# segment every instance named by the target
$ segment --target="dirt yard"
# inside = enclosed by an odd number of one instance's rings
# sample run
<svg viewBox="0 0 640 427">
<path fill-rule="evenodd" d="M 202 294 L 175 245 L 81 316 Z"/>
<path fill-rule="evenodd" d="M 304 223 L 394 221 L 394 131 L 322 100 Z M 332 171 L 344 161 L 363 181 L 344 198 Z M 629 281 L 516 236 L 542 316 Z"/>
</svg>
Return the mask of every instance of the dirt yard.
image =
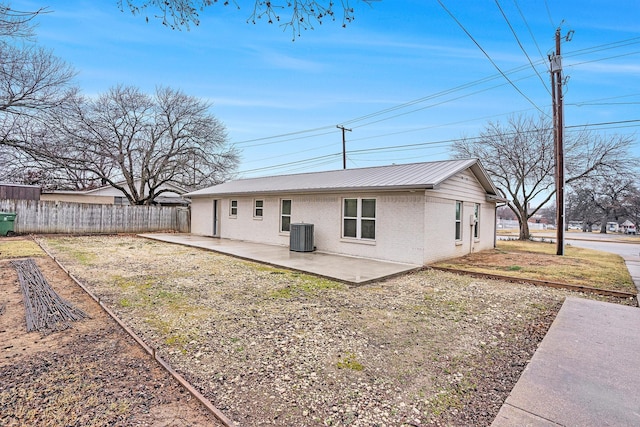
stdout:
<svg viewBox="0 0 640 427">
<path fill-rule="evenodd" d="M 60 296 L 86 312 L 91 318 L 74 323 L 71 329 L 42 335 L 38 332 L 27 333 L 23 301 L 15 270 L 7 260 L 0 261 L 0 306 L 5 307 L 0 316 L 0 426 L 218 426 L 213 417 L 163 370 L 83 291 L 51 260 L 36 250 L 29 255 L 35 256 L 38 266 L 49 283 Z M 7 239 L 1 239 L 0 244 L 2 248 Z"/>
<path fill-rule="evenodd" d="M 357 288 L 311 276 L 244 261 L 206 251 L 127 236 L 48 238 L 42 241 L 54 255 L 223 412 L 239 426 L 446 426 L 489 426 L 552 321 L 566 295 L 587 296 L 566 291 L 483 280 L 428 270 Z M 82 421 L 107 413 L 117 425 L 203 425 L 204 414 L 177 386 L 157 372 L 144 353 L 126 340 L 116 341 L 111 335 L 120 333 L 77 287 L 64 285 L 66 296 L 93 317 L 70 330 L 45 338 L 32 334 L 9 343 L 25 329 L 18 288 L 10 268 L 2 264 L 0 304 L 10 298 L 7 311 L 0 317 L 3 351 L 1 376 L 12 380 L 0 387 L 0 424 L 16 425 L 29 413 L 43 425 L 57 425 L 62 418 L 66 425 L 91 425 Z M 82 389 L 99 401 L 78 398 L 77 421 L 69 422 L 55 411 L 54 395 L 72 395 Z M 42 257 L 38 259 L 51 283 L 68 283 L 63 273 Z M 76 388 L 66 393 L 56 391 L 60 376 Z M 52 391 L 45 395 L 39 391 L 43 384 Z M 196 421 L 188 421 L 185 414 L 193 416 Z"/>
</svg>

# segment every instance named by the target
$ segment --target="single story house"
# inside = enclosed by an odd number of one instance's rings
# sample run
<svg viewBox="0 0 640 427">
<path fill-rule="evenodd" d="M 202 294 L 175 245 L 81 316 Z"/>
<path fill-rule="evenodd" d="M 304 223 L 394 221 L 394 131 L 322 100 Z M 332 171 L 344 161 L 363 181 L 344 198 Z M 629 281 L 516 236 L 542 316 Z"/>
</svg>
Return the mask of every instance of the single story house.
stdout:
<svg viewBox="0 0 640 427">
<path fill-rule="evenodd" d="M 323 252 L 422 265 L 495 247 L 496 205 L 503 200 L 478 159 L 465 159 L 319 172 L 234 180 L 186 194 L 192 201 L 191 230 L 193 234 L 285 246 L 292 244 L 292 232 L 299 224 L 313 224 L 312 233 L 313 249 Z M 306 225 L 301 233 L 305 234 L 311 229 Z"/>
<path fill-rule="evenodd" d="M 63 190 L 42 191 L 41 200 L 61 202 L 72 202 L 79 203 L 102 204 L 128 205 L 129 201 L 123 192 L 109 185 L 107 185 L 94 189 L 81 191 Z M 154 203 L 165 206 L 184 206 L 188 205 L 188 201 L 181 196 L 188 191 L 178 186 L 168 183 L 163 185 L 159 188 L 170 190 L 162 193 L 154 199 Z M 141 180 L 137 179 L 135 183 L 136 187 L 140 187 Z M 125 186 L 126 183 L 120 182 L 119 185 Z"/>
</svg>

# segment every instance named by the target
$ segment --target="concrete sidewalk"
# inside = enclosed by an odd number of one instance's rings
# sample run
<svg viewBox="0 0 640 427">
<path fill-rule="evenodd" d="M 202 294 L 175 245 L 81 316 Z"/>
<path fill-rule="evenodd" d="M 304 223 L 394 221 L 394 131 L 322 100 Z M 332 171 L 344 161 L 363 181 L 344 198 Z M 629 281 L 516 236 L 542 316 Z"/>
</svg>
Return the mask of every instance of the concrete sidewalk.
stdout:
<svg viewBox="0 0 640 427">
<path fill-rule="evenodd" d="M 491 427 L 594 426 L 640 426 L 640 308 L 570 297 L 566 300 L 545 337 L 494 421 Z"/>
<path fill-rule="evenodd" d="M 313 274 L 354 285 L 359 285 L 379 280 L 422 268 L 422 266 L 369 259 L 343 256 L 318 252 L 291 252 L 288 247 L 255 243 L 242 241 L 176 233 L 151 233 L 139 235 L 142 237 L 172 243 L 196 247 L 230 255 L 244 259 Z"/>
</svg>

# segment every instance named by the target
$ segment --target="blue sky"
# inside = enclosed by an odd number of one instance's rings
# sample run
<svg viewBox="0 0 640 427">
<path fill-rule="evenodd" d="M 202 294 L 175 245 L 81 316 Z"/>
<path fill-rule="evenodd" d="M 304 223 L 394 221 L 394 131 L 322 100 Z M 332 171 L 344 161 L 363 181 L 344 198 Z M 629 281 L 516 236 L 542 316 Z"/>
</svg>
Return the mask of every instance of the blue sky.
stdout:
<svg viewBox="0 0 640 427">
<path fill-rule="evenodd" d="M 636 0 L 498 0 L 506 19 L 494 0 L 440 0 L 469 34 L 447 13 L 437 0 L 381 0 L 370 5 L 354 1 L 356 20 L 343 29 L 340 15 L 335 22 L 328 21 L 292 41 L 292 32 L 264 22 L 246 24 L 253 2 L 237 0 L 241 9 L 216 3 L 201 14 L 201 24 L 186 31 L 169 30 L 156 20 L 119 11 L 116 1 L 65 0 L 11 1 L 13 9 L 28 10 L 46 6 L 52 12 L 38 18 L 38 44 L 50 48 L 78 71 L 77 83 L 86 95 L 99 94 L 118 84 L 137 86 L 150 94 L 159 85 L 177 88 L 213 103 L 212 113 L 226 125 L 230 141 L 241 151 L 240 176 L 258 176 L 342 168 L 342 134 L 336 124 L 353 130 L 346 133 L 348 168 L 447 159 L 451 139 L 476 136 L 490 120 L 505 122 L 510 115 L 551 113 L 547 54 L 554 50 L 554 34 L 560 25 L 563 36 L 573 29 L 573 39 L 562 44 L 564 72 L 568 80 L 565 88 L 566 126 L 587 125 L 596 132 L 638 135 L 640 127 L 640 2 Z M 640 156 L 640 143 L 635 144 L 634 155 Z M 502 76 L 496 66 L 508 76 L 513 85 Z"/>
</svg>

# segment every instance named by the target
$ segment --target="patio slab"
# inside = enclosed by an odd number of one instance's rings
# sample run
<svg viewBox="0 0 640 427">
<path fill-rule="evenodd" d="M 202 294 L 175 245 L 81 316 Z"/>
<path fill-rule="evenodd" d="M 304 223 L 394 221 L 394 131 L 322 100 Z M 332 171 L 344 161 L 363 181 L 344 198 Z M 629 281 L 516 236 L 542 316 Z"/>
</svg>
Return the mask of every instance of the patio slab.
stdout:
<svg viewBox="0 0 640 427">
<path fill-rule="evenodd" d="M 240 258 L 312 274 L 355 285 L 360 285 L 420 269 L 423 266 L 370 259 L 345 256 L 320 252 L 291 252 L 288 247 L 262 244 L 250 242 L 178 233 L 146 233 L 139 236 L 160 241 L 196 247 L 234 256 Z"/>
</svg>

